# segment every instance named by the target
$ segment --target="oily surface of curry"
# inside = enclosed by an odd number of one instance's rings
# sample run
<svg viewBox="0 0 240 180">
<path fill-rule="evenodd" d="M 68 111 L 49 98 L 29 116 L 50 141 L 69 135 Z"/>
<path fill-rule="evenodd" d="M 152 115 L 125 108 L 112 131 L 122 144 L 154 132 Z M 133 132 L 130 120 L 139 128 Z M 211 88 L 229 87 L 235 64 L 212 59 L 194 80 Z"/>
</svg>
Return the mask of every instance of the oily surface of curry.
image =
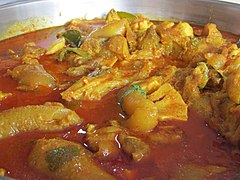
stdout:
<svg viewBox="0 0 240 180">
<path fill-rule="evenodd" d="M 239 179 L 240 158 L 238 147 L 240 140 L 240 130 L 239 126 L 240 114 L 240 60 L 239 37 L 228 33 L 219 32 L 215 24 L 208 24 L 203 27 L 192 26 L 185 22 L 159 22 L 151 21 L 143 16 L 111 10 L 105 19 L 93 20 L 89 21 L 74 19 L 62 27 L 42 30 L 5 40 L 0 42 L 0 175 L 12 177 L 18 179 L 170 179 L 174 180 L 189 179 Z"/>
</svg>

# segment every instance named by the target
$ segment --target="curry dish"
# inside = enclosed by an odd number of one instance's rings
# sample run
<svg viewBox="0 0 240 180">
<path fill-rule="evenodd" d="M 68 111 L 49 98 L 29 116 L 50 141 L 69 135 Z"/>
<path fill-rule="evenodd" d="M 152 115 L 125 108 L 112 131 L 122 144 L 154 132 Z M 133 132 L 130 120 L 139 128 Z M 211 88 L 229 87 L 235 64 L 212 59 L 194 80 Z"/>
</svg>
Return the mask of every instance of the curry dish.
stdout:
<svg viewBox="0 0 240 180">
<path fill-rule="evenodd" d="M 186 22 L 151 21 L 140 14 L 135 15 L 125 12 L 111 10 L 104 19 L 87 20 L 73 19 L 64 26 L 41 30 L 5 40 L 0 43 L 0 175 L 20 179 L 137 179 L 145 180 L 166 179 L 174 180 L 240 179 L 240 154 L 239 149 L 240 137 L 240 61 L 239 36 L 224 32 L 220 32 L 215 24 L 208 23 L 203 27 L 192 25 Z"/>
</svg>

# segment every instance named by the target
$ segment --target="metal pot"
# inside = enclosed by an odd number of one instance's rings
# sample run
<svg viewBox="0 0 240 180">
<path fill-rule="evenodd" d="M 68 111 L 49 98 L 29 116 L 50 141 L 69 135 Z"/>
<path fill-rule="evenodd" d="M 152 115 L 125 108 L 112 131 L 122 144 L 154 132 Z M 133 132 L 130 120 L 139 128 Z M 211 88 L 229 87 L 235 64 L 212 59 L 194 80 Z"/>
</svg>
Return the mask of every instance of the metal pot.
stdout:
<svg viewBox="0 0 240 180">
<path fill-rule="evenodd" d="M 135 13 L 140 13 L 152 19 L 165 19 L 182 20 L 201 25 L 211 22 L 217 24 L 218 28 L 225 31 L 231 32 L 235 34 L 240 34 L 240 23 L 239 19 L 240 15 L 240 2 L 231 3 L 223 1 L 203 0 L 140 0 L 106 0 L 102 1 L 96 0 L 27 0 L 15 0 L 14 2 L 3 5 L 0 6 L 0 39 L 4 39 L 7 38 L 30 31 L 36 30 L 48 27 L 61 25 L 70 19 L 79 17 L 82 18 L 90 19 L 104 16 L 109 10 L 113 8 L 117 10 Z"/>
<path fill-rule="evenodd" d="M 106 0 L 102 1 L 96 0 L 20 0 L 16 0 L 4 5 L 0 5 L 0 40 L 15 36 L 23 33 L 49 27 L 61 25 L 73 18 L 81 18 L 90 19 L 104 16 L 109 10 L 113 8 L 120 11 L 125 11 L 135 13 L 140 13 L 147 17 L 156 20 L 161 19 L 182 20 L 190 22 L 195 24 L 202 25 L 206 24 L 210 22 L 217 24 L 218 28 L 224 31 L 231 32 L 235 34 L 240 34 L 240 23 L 239 19 L 240 15 L 240 2 L 231 3 L 229 2 L 209 0 Z M 2 179 L 10 180 L 12 178 L 0 177 Z"/>
</svg>

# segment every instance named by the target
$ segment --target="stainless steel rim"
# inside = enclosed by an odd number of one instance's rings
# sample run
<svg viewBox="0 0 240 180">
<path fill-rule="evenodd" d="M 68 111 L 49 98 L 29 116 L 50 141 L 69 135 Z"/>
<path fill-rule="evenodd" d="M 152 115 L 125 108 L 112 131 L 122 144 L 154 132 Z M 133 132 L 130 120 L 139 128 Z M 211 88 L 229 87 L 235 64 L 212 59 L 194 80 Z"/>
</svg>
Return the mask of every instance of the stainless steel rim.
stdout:
<svg viewBox="0 0 240 180">
<path fill-rule="evenodd" d="M 24 0 L 22 1 L 17 1 L 0 6 L 0 34 L 6 32 L 9 27 L 13 26 L 16 22 L 23 21 L 33 18 L 43 17 L 49 21 L 42 26 L 34 25 L 39 29 L 47 27 L 61 25 L 70 19 L 79 17 L 89 19 L 102 16 L 108 12 L 112 8 L 123 11 L 126 11 L 134 13 L 141 13 L 152 19 L 169 19 L 182 20 L 201 25 L 211 22 L 216 23 L 218 27 L 222 30 L 238 34 L 240 34 L 240 23 L 239 19 L 240 15 L 240 3 L 234 3 L 212 0 L 140 0 L 105 0 L 104 2 L 97 0 L 29 0 L 31 1 Z"/>
</svg>

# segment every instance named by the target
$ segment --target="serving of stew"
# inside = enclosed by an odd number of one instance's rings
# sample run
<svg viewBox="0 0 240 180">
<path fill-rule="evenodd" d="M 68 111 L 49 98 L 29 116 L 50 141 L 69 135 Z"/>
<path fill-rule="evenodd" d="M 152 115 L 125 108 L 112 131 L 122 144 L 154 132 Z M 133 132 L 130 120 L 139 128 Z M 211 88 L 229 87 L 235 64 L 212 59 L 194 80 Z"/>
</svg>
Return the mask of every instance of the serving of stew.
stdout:
<svg viewBox="0 0 240 180">
<path fill-rule="evenodd" d="M 0 41 L 0 175 L 21 180 L 71 179 L 129 179 L 152 180 L 162 179 L 171 180 L 234 179 L 240 179 L 240 59 L 239 36 L 220 31 L 215 24 L 209 23 L 202 27 L 183 22 L 161 21 L 152 21 L 140 14 L 133 14 L 112 9 L 104 18 L 91 20 L 73 19 L 62 26 L 37 31 Z"/>
</svg>

